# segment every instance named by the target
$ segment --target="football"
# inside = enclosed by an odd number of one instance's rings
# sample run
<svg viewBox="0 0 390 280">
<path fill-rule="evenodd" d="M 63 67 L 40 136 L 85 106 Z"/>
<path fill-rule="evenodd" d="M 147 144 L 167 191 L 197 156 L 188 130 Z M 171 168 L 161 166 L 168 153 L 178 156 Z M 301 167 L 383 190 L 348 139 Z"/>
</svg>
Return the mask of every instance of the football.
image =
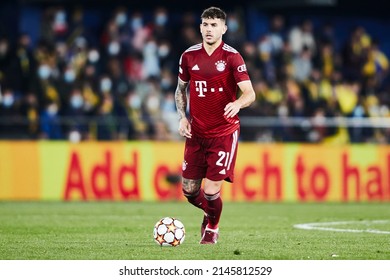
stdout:
<svg viewBox="0 0 390 280">
<path fill-rule="evenodd" d="M 161 219 L 155 224 L 153 232 L 153 237 L 156 243 L 161 246 L 173 246 L 173 247 L 181 245 L 185 239 L 185 228 L 183 223 L 179 220 L 175 218 L 171 217 L 166 217 Z"/>
</svg>

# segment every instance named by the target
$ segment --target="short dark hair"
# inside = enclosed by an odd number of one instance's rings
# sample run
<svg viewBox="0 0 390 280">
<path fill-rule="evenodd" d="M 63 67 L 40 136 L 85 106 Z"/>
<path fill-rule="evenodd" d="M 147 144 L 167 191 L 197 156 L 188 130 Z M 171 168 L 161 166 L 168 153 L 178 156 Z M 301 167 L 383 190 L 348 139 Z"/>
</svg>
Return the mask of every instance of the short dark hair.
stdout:
<svg viewBox="0 0 390 280">
<path fill-rule="evenodd" d="M 201 19 L 220 19 L 224 21 L 226 21 L 226 13 L 221 9 L 217 7 L 210 7 L 206 9 L 202 12 Z"/>
</svg>

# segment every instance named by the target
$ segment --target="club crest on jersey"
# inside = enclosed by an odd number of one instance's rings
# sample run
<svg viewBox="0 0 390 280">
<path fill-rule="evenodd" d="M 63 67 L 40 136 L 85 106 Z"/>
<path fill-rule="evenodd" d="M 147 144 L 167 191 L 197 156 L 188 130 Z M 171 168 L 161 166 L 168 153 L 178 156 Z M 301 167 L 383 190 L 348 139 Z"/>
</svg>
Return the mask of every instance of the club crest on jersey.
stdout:
<svg viewBox="0 0 390 280">
<path fill-rule="evenodd" d="M 221 72 L 225 70 L 226 66 L 227 63 L 225 61 L 221 60 L 220 60 L 215 63 L 216 67 L 217 70 Z"/>
</svg>

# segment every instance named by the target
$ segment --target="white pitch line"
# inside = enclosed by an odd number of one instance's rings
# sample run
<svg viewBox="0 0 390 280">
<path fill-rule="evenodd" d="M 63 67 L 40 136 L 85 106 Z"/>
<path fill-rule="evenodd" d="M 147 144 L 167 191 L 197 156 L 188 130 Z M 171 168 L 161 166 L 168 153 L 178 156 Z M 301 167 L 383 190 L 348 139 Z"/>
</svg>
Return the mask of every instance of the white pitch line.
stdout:
<svg viewBox="0 0 390 280">
<path fill-rule="evenodd" d="M 383 224 L 390 223 L 390 220 L 374 220 L 370 221 L 368 220 L 364 220 L 362 221 L 346 221 L 332 222 L 312 223 L 296 224 L 295 223 L 294 228 L 309 230 L 316 230 L 329 231 L 342 232 L 363 233 L 386 234 L 390 234 L 390 231 L 386 231 L 374 229 L 346 229 L 331 227 L 334 226 L 340 225 L 359 224 L 372 225 L 379 224 Z"/>
</svg>

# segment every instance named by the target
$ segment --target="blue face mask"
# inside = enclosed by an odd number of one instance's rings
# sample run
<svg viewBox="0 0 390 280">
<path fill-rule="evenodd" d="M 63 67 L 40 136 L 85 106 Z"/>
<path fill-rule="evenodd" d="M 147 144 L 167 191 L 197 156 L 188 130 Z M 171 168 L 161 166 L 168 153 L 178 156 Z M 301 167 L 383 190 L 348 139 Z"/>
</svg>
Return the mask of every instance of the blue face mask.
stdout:
<svg viewBox="0 0 390 280">
<path fill-rule="evenodd" d="M 168 19 L 167 15 L 163 14 L 160 14 L 156 16 L 155 21 L 156 25 L 161 26 L 165 25 L 166 24 Z"/>
<path fill-rule="evenodd" d="M 118 13 L 115 18 L 115 21 L 118 26 L 122 26 L 126 23 L 127 19 L 127 15 L 126 14 L 121 12 L 122 13 Z"/>
<path fill-rule="evenodd" d="M 134 17 L 131 23 L 132 30 L 136 31 L 137 30 L 141 28 L 143 24 L 142 21 L 142 19 L 138 17 L 135 18 Z"/>
<path fill-rule="evenodd" d="M 4 106 L 5 107 L 9 108 L 10 107 L 14 104 L 14 96 L 12 94 L 8 94 L 3 96 L 2 102 Z"/>
<path fill-rule="evenodd" d="M 64 74 L 64 79 L 67 83 L 71 83 L 75 80 L 76 76 L 73 70 L 67 70 Z"/>
<path fill-rule="evenodd" d="M 59 23 L 63 23 L 66 22 L 66 13 L 63 11 L 58 11 L 55 16 L 55 22 Z"/>
<path fill-rule="evenodd" d="M 232 19 L 230 20 L 229 20 L 227 24 L 228 28 L 229 31 L 234 32 L 238 31 L 239 27 L 239 24 L 237 20 Z"/>
<path fill-rule="evenodd" d="M 171 80 L 166 78 L 162 78 L 160 83 L 162 88 L 165 89 L 169 89 L 172 85 Z"/>
</svg>

